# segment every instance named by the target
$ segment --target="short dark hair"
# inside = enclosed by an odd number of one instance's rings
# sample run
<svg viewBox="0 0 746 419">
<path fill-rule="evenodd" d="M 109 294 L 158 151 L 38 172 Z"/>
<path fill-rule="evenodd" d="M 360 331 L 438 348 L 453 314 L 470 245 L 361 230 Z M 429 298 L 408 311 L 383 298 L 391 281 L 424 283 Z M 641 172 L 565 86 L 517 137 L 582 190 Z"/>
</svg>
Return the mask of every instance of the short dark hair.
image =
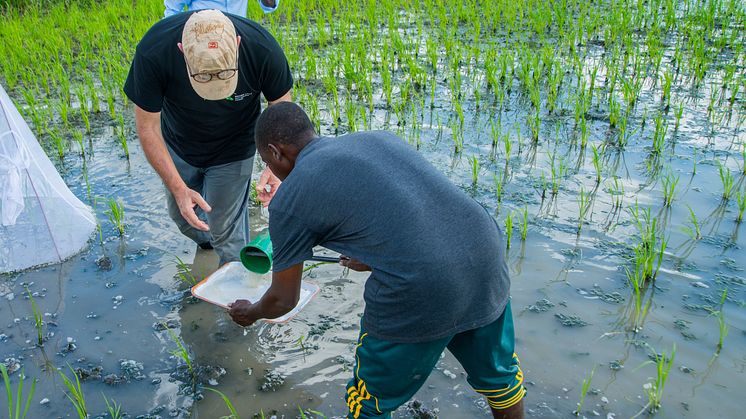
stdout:
<svg viewBox="0 0 746 419">
<path fill-rule="evenodd" d="M 292 102 L 281 102 L 267 107 L 262 113 L 258 119 L 255 126 L 255 140 L 257 148 L 265 150 L 270 143 L 277 143 L 294 145 L 300 147 L 304 145 L 307 141 L 315 136 L 314 128 L 308 116 L 300 106 Z"/>
</svg>

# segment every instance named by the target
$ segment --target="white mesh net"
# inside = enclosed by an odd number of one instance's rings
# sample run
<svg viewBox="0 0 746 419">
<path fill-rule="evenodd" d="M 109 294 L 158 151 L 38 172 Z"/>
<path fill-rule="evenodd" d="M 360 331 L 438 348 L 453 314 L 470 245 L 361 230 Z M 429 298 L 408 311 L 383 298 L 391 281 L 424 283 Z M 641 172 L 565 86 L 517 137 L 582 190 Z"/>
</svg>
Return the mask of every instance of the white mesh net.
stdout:
<svg viewBox="0 0 746 419">
<path fill-rule="evenodd" d="M 0 273 L 13 272 L 43 265 L 61 262 L 79 252 L 85 247 L 96 226 L 95 218 L 90 208 L 72 194 L 41 147 L 2 86 L 0 86 Z"/>
</svg>

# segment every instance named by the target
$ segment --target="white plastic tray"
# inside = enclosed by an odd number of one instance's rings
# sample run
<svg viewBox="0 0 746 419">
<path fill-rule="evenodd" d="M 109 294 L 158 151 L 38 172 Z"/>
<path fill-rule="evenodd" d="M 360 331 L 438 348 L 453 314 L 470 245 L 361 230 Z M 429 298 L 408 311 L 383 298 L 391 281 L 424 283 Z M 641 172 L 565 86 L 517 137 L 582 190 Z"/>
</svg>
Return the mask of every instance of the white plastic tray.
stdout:
<svg viewBox="0 0 746 419">
<path fill-rule="evenodd" d="M 245 299 L 255 304 L 266 292 L 269 288 L 271 283 L 271 273 L 261 275 L 249 271 L 239 262 L 229 262 L 191 288 L 192 295 L 203 300 L 227 309 L 228 305 L 239 299 Z M 318 285 L 302 281 L 300 295 L 298 303 L 294 309 L 282 316 L 274 319 L 263 319 L 270 323 L 284 323 L 292 319 L 316 294 L 319 290 Z"/>
</svg>

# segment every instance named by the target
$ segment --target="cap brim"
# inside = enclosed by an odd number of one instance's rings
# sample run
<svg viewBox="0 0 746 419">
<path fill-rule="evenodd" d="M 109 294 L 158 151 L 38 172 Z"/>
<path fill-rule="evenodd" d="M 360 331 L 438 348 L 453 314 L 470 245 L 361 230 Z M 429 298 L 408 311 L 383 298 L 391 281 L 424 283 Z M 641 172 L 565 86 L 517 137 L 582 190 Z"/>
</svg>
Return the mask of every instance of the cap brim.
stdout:
<svg viewBox="0 0 746 419">
<path fill-rule="evenodd" d="M 203 83 L 197 82 L 191 77 L 188 78 L 194 91 L 201 97 L 207 100 L 222 100 L 232 96 L 237 87 L 238 79 L 238 74 L 236 73 L 233 77 L 227 80 L 222 80 L 215 78 L 209 82 Z"/>
</svg>

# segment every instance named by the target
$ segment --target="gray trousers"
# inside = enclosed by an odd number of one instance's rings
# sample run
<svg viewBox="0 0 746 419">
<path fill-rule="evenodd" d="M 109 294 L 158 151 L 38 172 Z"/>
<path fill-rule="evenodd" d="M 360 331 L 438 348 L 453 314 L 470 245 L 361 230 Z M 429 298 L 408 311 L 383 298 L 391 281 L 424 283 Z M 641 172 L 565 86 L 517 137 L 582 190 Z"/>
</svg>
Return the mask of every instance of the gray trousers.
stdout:
<svg viewBox="0 0 746 419">
<path fill-rule="evenodd" d="M 249 199 L 249 191 L 254 158 L 203 168 L 192 167 L 169 148 L 169 151 L 178 172 L 188 187 L 199 193 L 211 207 L 211 211 L 207 214 L 198 207 L 195 208 L 197 215 L 208 224 L 210 230 L 206 232 L 194 228 L 183 218 L 172 194 L 166 189 L 167 204 L 170 216 L 183 234 L 198 244 L 210 242 L 220 259 L 220 264 L 239 260 L 240 249 L 249 241 L 249 223 L 247 203 Z"/>
</svg>

